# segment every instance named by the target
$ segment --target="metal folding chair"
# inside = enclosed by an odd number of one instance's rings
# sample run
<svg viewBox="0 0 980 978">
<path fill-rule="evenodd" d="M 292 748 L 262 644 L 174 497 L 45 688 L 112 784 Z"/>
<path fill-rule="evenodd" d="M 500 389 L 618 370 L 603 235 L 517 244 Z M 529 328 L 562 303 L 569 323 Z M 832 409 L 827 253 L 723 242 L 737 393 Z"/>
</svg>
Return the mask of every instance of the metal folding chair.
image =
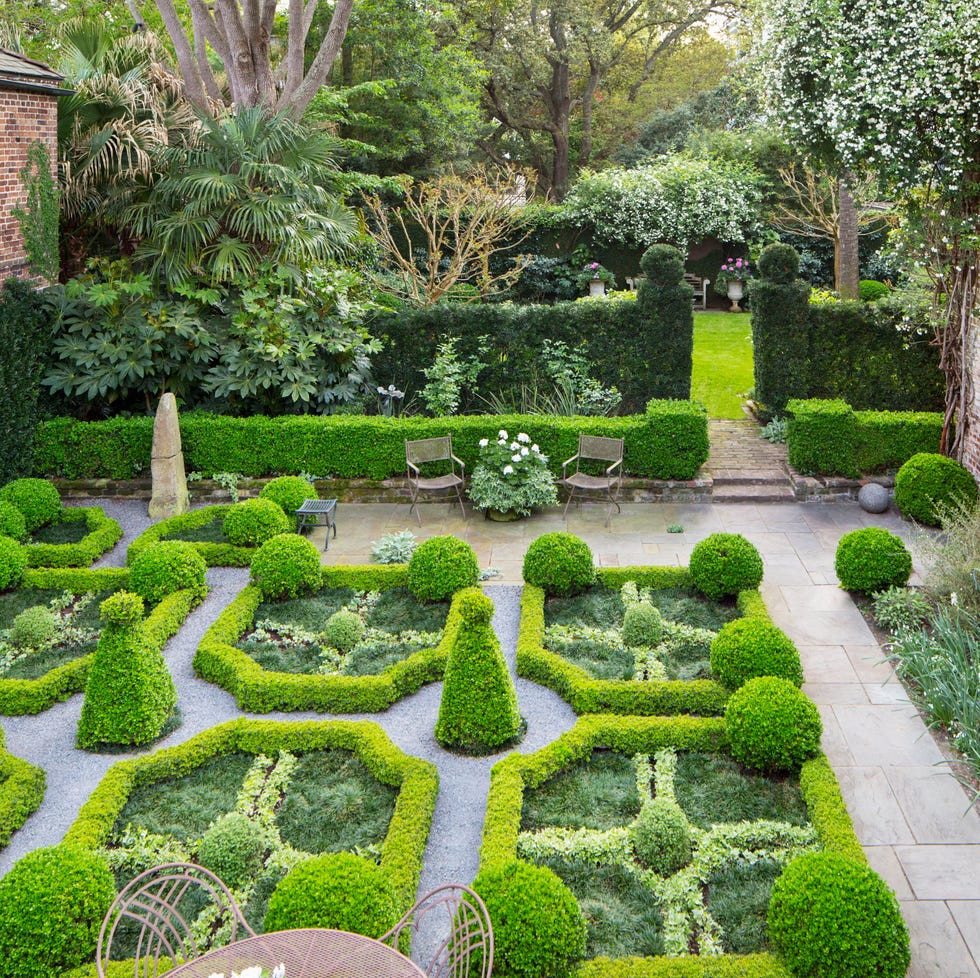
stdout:
<svg viewBox="0 0 980 978">
<path fill-rule="evenodd" d="M 418 506 L 419 495 L 423 492 L 441 492 L 454 491 L 464 514 L 462 491 L 465 481 L 465 464 L 453 454 L 451 434 L 443 437 L 405 441 L 407 475 L 411 496 L 410 512 L 415 509 L 419 526 L 421 527 L 421 518 Z M 436 462 L 448 462 L 449 471 L 438 475 L 422 474 L 421 465 Z"/>
<path fill-rule="evenodd" d="M 591 492 L 603 493 L 608 502 L 606 526 L 610 526 L 612 509 L 614 505 L 617 513 L 621 512 L 618 500 L 622 485 L 622 465 L 624 450 L 624 439 L 578 434 L 578 450 L 575 456 L 563 463 L 561 483 L 569 489 L 569 495 L 562 515 L 567 517 L 567 509 L 575 496 Z M 595 475 L 583 470 L 582 463 L 591 461 L 612 462 L 604 470 L 602 475 Z M 576 469 L 569 475 L 568 468 L 574 461 Z"/>
</svg>

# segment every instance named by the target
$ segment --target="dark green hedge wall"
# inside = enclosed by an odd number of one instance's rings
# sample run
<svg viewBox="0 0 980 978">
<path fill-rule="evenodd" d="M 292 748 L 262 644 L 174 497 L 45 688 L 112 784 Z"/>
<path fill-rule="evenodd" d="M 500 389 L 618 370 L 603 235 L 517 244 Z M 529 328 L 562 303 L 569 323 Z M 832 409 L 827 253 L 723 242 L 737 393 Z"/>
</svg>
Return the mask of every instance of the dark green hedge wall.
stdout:
<svg viewBox="0 0 980 978">
<path fill-rule="evenodd" d="M 751 317 L 753 344 L 755 399 L 764 405 L 770 415 L 782 415 L 789 398 L 804 396 L 810 386 L 810 369 L 808 349 L 808 300 L 810 286 L 800 279 L 785 283 L 758 278 L 751 281 Z"/>
</svg>

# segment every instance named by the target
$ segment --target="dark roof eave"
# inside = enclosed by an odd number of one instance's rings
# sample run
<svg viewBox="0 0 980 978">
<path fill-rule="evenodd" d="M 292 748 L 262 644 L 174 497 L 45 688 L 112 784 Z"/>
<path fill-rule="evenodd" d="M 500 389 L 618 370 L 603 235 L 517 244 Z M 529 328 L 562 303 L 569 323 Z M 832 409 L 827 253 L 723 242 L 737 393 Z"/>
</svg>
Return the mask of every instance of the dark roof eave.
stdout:
<svg viewBox="0 0 980 978">
<path fill-rule="evenodd" d="M 39 94 L 45 94 L 57 97 L 69 96 L 75 94 L 74 90 L 67 89 L 54 86 L 20 81 L 0 76 L 0 89 L 29 92 Z"/>
</svg>

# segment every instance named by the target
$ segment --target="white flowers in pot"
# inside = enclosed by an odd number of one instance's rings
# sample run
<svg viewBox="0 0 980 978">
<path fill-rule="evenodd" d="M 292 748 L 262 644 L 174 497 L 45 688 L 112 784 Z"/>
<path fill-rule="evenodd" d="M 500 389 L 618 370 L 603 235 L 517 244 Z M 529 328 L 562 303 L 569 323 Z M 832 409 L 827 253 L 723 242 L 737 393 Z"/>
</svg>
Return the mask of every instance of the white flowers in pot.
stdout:
<svg viewBox="0 0 980 978">
<path fill-rule="evenodd" d="M 480 439 L 480 457 L 473 473 L 469 494 L 475 508 L 522 516 L 528 516 L 533 508 L 554 504 L 558 501 L 554 478 L 548 467 L 548 459 L 523 431 L 512 440 L 506 430 L 500 429 L 496 440 Z"/>
</svg>

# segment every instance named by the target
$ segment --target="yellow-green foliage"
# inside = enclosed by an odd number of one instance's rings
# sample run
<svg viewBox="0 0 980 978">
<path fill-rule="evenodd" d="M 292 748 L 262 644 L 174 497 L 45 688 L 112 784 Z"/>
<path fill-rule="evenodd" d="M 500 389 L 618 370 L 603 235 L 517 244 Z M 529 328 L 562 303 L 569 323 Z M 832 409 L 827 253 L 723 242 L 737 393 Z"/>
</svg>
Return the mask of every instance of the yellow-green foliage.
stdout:
<svg viewBox="0 0 980 978">
<path fill-rule="evenodd" d="M 5 748 L 5 735 L 0 727 L 0 847 L 6 846 L 12 835 L 40 805 L 45 792 L 46 778 L 44 770 L 10 754 Z"/>
<path fill-rule="evenodd" d="M 129 545 L 127 552 L 127 561 L 130 565 L 138 555 L 149 546 L 181 531 L 202 528 L 217 519 L 223 519 L 233 507 L 233 503 L 205 507 L 159 521 L 150 526 Z M 203 557 L 208 566 L 249 566 L 257 548 L 250 546 L 237 546 L 231 543 L 191 542 L 191 546 Z"/>
<path fill-rule="evenodd" d="M 41 543 L 31 543 L 26 546 L 26 555 L 29 567 L 83 567 L 89 565 L 115 545 L 122 536 L 122 529 L 118 521 L 107 516 L 100 507 L 78 507 L 59 510 L 58 522 L 85 522 L 87 533 L 78 543 L 55 544 Z"/>
</svg>

